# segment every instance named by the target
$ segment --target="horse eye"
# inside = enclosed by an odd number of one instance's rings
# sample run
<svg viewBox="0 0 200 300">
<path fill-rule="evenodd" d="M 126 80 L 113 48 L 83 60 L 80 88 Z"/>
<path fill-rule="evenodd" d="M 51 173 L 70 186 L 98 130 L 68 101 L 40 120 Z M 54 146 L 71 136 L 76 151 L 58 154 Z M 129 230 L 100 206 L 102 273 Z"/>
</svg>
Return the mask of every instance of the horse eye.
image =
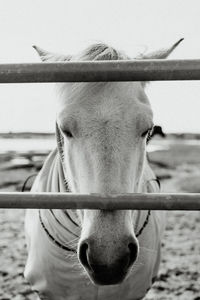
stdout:
<svg viewBox="0 0 200 300">
<path fill-rule="evenodd" d="M 70 130 L 66 129 L 60 127 L 60 129 L 63 135 L 67 137 L 68 138 L 72 138 L 73 136 Z"/>
<path fill-rule="evenodd" d="M 68 130 L 65 130 L 63 131 L 65 135 L 69 138 L 72 138 L 73 137 L 72 133 Z"/>
<path fill-rule="evenodd" d="M 146 137 L 146 142 L 148 143 L 150 140 L 152 136 L 153 132 L 153 127 L 149 129 L 144 132 L 143 132 L 141 136 L 144 137 Z"/>
<path fill-rule="evenodd" d="M 149 130 L 150 129 L 146 130 L 146 131 L 142 133 L 141 137 L 144 137 L 148 134 Z"/>
</svg>

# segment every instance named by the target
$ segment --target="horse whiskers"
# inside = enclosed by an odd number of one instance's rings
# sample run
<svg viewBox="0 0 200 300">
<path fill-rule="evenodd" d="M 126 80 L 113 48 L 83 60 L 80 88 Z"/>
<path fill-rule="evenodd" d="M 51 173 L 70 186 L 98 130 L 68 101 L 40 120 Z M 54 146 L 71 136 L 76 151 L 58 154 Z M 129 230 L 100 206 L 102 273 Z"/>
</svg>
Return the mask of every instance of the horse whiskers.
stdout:
<svg viewBox="0 0 200 300">
<path fill-rule="evenodd" d="M 80 272 L 81 273 L 83 269 L 82 265 L 78 262 L 75 264 L 75 262 L 72 266 L 74 270 Z"/>
<path fill-rule="evenodd" d="M 71 242 L 79 240 L 79 237 L 75 237 L 75 238 L 70 240 L 69 242 Z"/>
<path fill-rule="evenodd" d="M 152 249 L 146 247 L 140 246 L 140 249 L 143 249 L 150 252 L 155 253 L 156 253 L 156 250 Z"/>
<path fill-rule="evenodd" d="M 145 263 L 134 263 L 134 265 L 133 265 L 131 270 L 130 273 L 137 271 L 138 268 L 145 265 L 143 264 Z"/>
<path fill-rule="evenodd" d="M 72 264 L 72 268 L 74 273 L 76 272 L 80 274 L 81 275 L 87 276 L 87 274 L 85 270 L 81 264 L 80 265 L 79 261 L 77 261 Z"/>
<path fill-rule="evenodd" d="M 88 275 L 86 271 L 82 266 L 80 270 L 80 276 L 81 274 L 84 278 L 88 278 Z"/>
<path fill-rule="evenodd" d="M 71 253 L 63 256 L 66 258 L 68 258 L 72 259 L 77 258 L 76 254 L 71 254 Z"/>
<path fill-rule="evenodd" d="M 77 247 L 77 243 L 70 243 L 68 244 L 66 245 L 75 251 L 73 252 L 76 252 Z"/>
<path fill-rule="evenodd" d="M 67 241 L 67 245 L 72 246 L 76 246 L 78 241 L 79 241 L 79 238 L 76 238 L 72 240 L 68 242 Z"/>
<path fill-rule="evenodd" d="M 76 255 L 76 259 L 73 261 L 71 267 L 72 265 L 73 272 L 77 272 L 81 275 L 84 275 L 85 278 L 89 278 L 88 277 L 87 273 L 83 267 L 80 263 Z"/>
<path fill-rule="evenodd" d="M 140 266 L 144 266 L 144 263 L 138 262 L 140 263 L 135 262 L 137 263 L 134 263 L 133 268 L 134 270 L 134 266 L 135 268 Z"/>
<path fill-rule="evenodd" d="M 75 253 L 69 252 L 68 254 L 68 251 L 66 255 L 63 256 L 70 258 L 76 258 L 77 260 L 77 254 Z"/>
</svg>

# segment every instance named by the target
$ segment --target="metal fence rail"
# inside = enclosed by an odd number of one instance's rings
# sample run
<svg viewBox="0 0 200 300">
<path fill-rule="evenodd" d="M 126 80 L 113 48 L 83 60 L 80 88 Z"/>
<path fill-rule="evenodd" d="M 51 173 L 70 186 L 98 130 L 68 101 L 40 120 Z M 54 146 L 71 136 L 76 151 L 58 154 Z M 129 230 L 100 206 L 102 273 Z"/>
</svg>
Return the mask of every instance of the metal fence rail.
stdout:
<svg viewBox="0 0 200 300">
<path fill-rule="evenodd" d="M 172 80 L 200 80 L 200 60 L 134 60 L 130 61 L 94 61 L 55 63 L 9 64 L 0 64 L 0 83 L 22 83 L 45 82 L 81 82 L 112 81 L 139 81 Z"/>
<path fill-rule="evenodd" d="M 157 210 L 200 210 L 200 193 L 192 194 L 188 193 L 182 194 L 144 194 L 140 193 L 115 195 L 106 195 L 92 194 L 88 195 L 84 194 L 60 193 L 0 193 L 0 208 L 29 208 L 52 209 L 101 209 L 106 210 L 129 209 L 148 210 L 146 209 Z"/>
<path fill-rule="evenodd" d="M 172 80 L 200 80 L 200 60 L 134 60 L 130 61 L 99 61 L 55 63 L 14 64 L 0 64 L 0 83 L 16 83 L 51 82 L 90 82 L 123 81 L 139 81 Z M 102 209 L 111 210 L 115 209 L 166 210 L 200 210 L 200 193 L 191 194 L 187 193 L 183 194 L 138 194 L 108 195 L 100 195 L 94 194 L 86 195 L 66 193 L 0 193 L 0 208 L 39 208 L 44 209 L 48 208 L 63 209 Z"/>
</svg>

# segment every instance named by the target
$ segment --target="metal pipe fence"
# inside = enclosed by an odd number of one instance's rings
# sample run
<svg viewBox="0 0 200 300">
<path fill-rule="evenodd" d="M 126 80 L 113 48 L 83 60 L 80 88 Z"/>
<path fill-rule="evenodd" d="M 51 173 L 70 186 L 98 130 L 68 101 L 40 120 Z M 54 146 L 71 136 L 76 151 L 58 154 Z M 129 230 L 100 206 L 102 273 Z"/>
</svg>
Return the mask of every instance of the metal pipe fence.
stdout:
<svg viewBox="0 0 200 300">
<path fill-rule="evenodd" d="M 51 209 L 91 209 L 114 210 L 149 210 L 200 210 L 200 194 L 192 194 L 188 193 L 182 194 L 146 193 L 123 194 L 119 195 L 112 194 L 110 195 L 88 194 L 58 193 L 19 193 L 10 193 L 0 193 L 0 208 L 16 208 Z"/>
<path fill-rule="evenodd" d="M 159 81 L 163 80 L 167 81 L 172 80 L 200 80 L 200 60 L 140 60 L 118 61 L 86 61 L 82 62 L 48 63 L 38 63 L 16 64 L 0 64 L 0 83 L 25 83 L 48 82 L 92 82 L 127 81 Z"/>
</svg>

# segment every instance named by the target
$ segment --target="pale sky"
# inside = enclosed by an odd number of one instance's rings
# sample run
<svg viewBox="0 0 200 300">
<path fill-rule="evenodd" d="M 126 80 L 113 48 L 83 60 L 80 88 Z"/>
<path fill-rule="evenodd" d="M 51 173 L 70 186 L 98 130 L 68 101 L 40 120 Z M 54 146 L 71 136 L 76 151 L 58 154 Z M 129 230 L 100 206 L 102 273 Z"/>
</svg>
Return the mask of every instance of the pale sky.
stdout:
<svg viewBox="0 0 200 300">
<path fill-rule="evenodd" d="M 189 59 L 200 58 L 200 0 L 103 0 L 99 1 L 93 0 L 20 0 L 16 1 L 10 0 L 0 0 L 0 35 L 1 39 L 0 56 L 0 63 L 39 62 L 39 58 L 31 46 L 35 44 L 53 52 L 58 52 L 66 54 L 78 52 L 92 43 L 99 41 L 105 42 L 119 49 L 123 50 L 128 54 L 133 57 L 146 49 L 150 51 L 169 46 L 183 36 L 186 40 L 177 48 L 170 58 L 175 59 Z M 54 131 L 56 100 L 53 84 L 0 84 L 0 132 L 7 131 Z M 200 81 L 193 82 L 186 81 L 182 82 L 155 82 L 150 84 L 147 90 L 148 95 L 153 108 L 155 124 L 161 124 L 166 132 L 200 132 Z"/>
</svg>

